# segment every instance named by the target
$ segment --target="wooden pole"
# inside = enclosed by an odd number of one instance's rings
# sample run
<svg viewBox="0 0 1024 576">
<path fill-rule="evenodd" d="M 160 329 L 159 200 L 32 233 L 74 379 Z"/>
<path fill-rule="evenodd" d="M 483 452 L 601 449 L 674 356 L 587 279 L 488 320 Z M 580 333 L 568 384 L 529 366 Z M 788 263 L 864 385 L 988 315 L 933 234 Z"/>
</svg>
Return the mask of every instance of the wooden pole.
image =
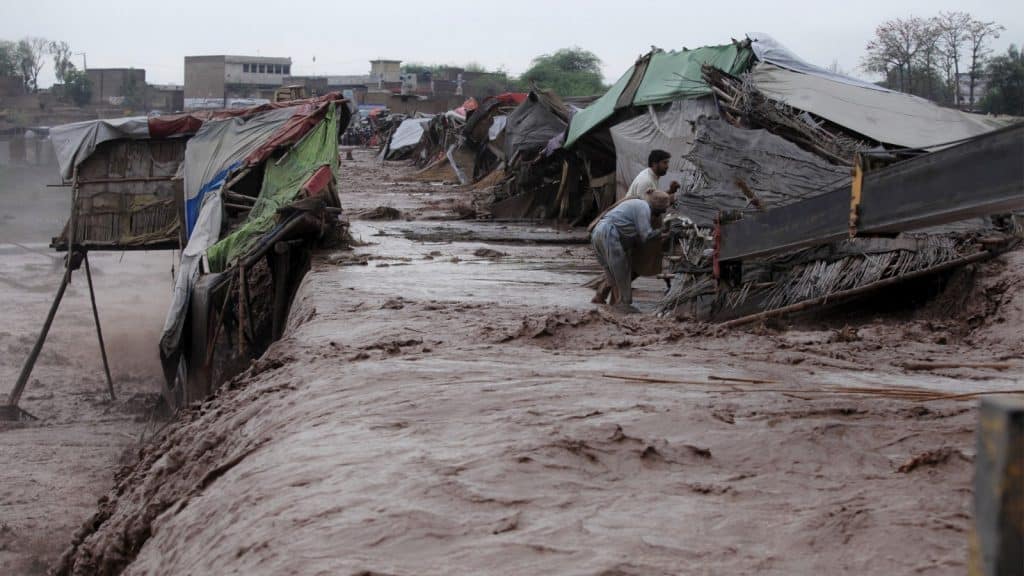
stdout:
<svg viewBox="0 0 1024 576">
<path fill-rule="evenodd" d="M 22 368 L 15 386 L 8 397 L 8 406 L 16 407 L 31 374 L 52 324 L 70 279 L 72 269 L 70 264 L 66 267 L 61 283 L 45 321 L 41 332 L 36 341 L 30 354 Z M 69 254 L 69 260 L 73 256 Z"/>
<path fill-rule="evenodd" d="M 110 397 L 112 401 L 116 401 L 116 396 L 114 390 L 105 347 L 95 296 L 93 284 L 91 277 L 91 271 L 87 252 L 83 252 L 83 257 L 92 308 L 103 364 Z"/>
</svg>

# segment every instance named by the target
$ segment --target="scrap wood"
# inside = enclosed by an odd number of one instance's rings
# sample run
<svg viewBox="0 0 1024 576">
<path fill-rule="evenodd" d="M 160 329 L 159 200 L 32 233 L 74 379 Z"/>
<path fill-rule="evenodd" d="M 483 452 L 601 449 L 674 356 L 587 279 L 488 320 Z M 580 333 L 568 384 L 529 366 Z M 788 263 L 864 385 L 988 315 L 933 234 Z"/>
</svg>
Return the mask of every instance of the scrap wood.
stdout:
<svg viewBox="0 0 1024 576">
<path fill-rule="evenodd" d="M 652 383 L 673 384 L 696 385 L 707 385 L 709 382 L 701 381 L 679 380 L 655 378 L 637 375 L 630 375 L 607 373 L 603 373 L 602 377 L 626 380 L 631 380 Z"/>
<path fill-rule="evenodd" d="M 727 381 L 740 382 L 756 384 L 774 384 L 779 382 L 772 380 L 754 379 L 735 377 L 729 377 L 713 375 L 709 375 L 708 380 Z"/>
<path fill-rule="evenodd" d="M 957 456 L 963 460 L 968 460 L 967 456 L 960 450 L 947 446 L 933 450 L 929 450 L 910 458 L 896 470 L 900 473 L 908 473 L 922 466 L 932 466 L 946 462 L 953 456 Z"/>
<path fill-rule="evenodd" d="M 981 369 L 1006 370 L 1017 367 L 1015 364 L 1006 362 L 908 362 L 901 365 L 904 369 L 914 371 L 921 371 L 962 368 L 977 368 Z"/>
</svg>

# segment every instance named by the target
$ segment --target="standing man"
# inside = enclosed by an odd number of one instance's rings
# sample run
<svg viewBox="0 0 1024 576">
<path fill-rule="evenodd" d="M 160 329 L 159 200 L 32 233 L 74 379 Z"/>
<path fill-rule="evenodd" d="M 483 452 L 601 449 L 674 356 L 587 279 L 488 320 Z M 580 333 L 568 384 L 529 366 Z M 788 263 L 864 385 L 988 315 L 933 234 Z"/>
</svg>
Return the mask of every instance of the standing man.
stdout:
<svg viewBox="0 0 1024 576">
<path fill-rule="evenodd" d="M 648 191 L 657 191 L 660 178 L 666 174 L 669 168 L 669 160 L 671 156 L 667 151 L 656 149 L 649 152 L 648 163 L 649 167 L 636 176 L 629 188 L 625 198 L 636 198 L 643 199 Z M 680 185 L 677 181 L 671 181 L 668 194 L 673 194 L 679 189 Z"/>
<path fill-rule="evenodd" d="M 602 216 L 592 231 L 591 240 L 596 252 L 598 260 L 605 273 L 605 283 L 612 288 L 612 301 L 617 302 L 616 307 L 627 312 L 639 312 L 632 304 L 631 284 L 633 280 L 631 258 L 633 251 L 646 243 L 659 237 L 662 231 L 651 226 L 652 217 L 660 217 L 669 207 L 671 198 L 667 193 L 655 190 L 645 194 L 645 199 L 626 198 Z"/>
</svg>

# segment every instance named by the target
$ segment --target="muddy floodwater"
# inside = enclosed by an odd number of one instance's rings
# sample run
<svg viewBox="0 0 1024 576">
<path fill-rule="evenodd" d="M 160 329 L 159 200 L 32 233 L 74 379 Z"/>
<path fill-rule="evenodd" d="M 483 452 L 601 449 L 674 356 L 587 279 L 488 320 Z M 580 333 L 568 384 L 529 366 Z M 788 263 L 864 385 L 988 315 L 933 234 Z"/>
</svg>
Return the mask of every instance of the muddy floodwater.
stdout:
<svg viewBox="0 0 1024 576">
<path fill-rule="evenodd" d="M 168 253 L 97 257 L 102 279 L 101 308 L 112 345 L 119 401 L 107 401 L 86 296 L 79 284 L 69 296 L 23 404 L 41 421 L 0 431 L 0 561 L 23 572 L 166 574 L 963 574 L 971 511 L 976 399 L 943 396 L 1020 389 L 1023 309 L 1019 250 L 973 272 L 971 293 L 958 300 L 957 311 L 926 306 L 905 312 L 852 310 L 730 332 L 648 314 L 621 316 L 589 303 L 596 263 L 581 231 L 527 223 L 454 220 L 470 198 L 454 186 L 402 181 L 406 166 L 380 164 L 358 149 L 354 160 L 341 162 L 341 190 L 357 247 L 319 253 L 295 300 L 285 336 L 213 398 L 161 424 L 147 422 L 146 395 L 157 390 L 156 339 L 170 287 Z M 60 277 L 51 255 L 2 244 L 0 249 L 5 307 L 3 382 L 12 382 Z M 664 289 L 662 280 L 641 279 L 635 298 L 649 311 Z M 955 367 L 926 371 L 906 369 L 909 362 L 947 362 Z M 920 391 L 935 391 L 925 401 L 907 399 Z M 1002 368 L 961 367 L 972 362 Z"/>
</svg>

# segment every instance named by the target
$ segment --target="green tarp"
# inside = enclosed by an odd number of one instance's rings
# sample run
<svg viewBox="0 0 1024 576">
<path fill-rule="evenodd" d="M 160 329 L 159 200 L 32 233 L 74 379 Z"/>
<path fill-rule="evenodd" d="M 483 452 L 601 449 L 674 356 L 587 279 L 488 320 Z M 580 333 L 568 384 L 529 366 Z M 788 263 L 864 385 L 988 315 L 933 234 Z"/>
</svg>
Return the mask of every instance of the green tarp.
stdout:
<svg viewBox="0 0 1024 576">
<path fill-rule="evenodd" d="M 631 103 L 635 106 L 663 103 L 710 94 L 711 88 L 702 80 L 701 67 L 705 63 L 734 75 L 747 71 L 753 59 L 753 52 L 748 46 L 728 45 L 710 46 L 689 50 L 653 53 Z M 570 147 L 581 137 L 613 115 L 617 104 L 634 71 L 632 67 L 616 82 L 608 92 L 572 118 L 564 147 Z"/>
<path fill-rule="evenodd" d="M 211 272 L 221 272 L 233 261 L 253 247 L 262 235 L 272 229 L 277 222 L 277 210 L 295 200 L 303 185 L 321 166 L 330 165 L 332 173 L 338 168 L 338 123 L 336 119 L 335 105 L 332 101 L 323 120 L 297 143 L 279 163 L 272 160 L 267 160 L 260 194 L 246 221 L 236 230 L 216 243 L 206 251 Z"/>
</svg>

